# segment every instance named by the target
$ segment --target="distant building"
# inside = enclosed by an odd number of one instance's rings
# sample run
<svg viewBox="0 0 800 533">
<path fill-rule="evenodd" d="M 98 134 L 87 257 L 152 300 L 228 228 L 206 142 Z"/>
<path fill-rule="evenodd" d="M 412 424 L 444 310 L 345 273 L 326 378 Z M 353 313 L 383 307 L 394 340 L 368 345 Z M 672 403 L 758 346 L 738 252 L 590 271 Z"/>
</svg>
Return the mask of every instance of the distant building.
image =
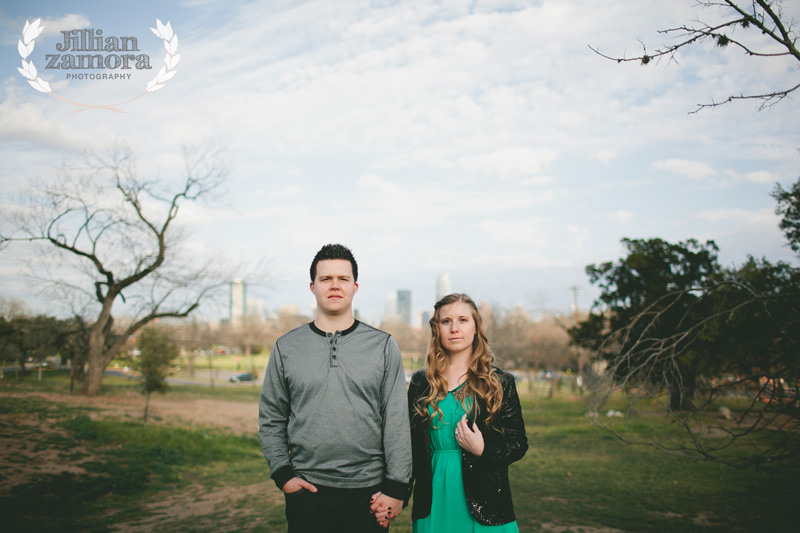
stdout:
<svg viewBox="0 0 800 533">
<path fill-rule="evenodd" d="M 398 315 L 398 309 L 397 292 L 393 291 L 387 294 L 384 315 L 384 320 L 390 320 L 395 319 Z"/>
<path fill-rule="evenodd" d="M 439 275 L 436 286 L 436 303 L 440 300 L 445 296 L 452 293 L 452 288 L 450 278 L 447 272 Z"/>
<path fill-rule="evenodd" d="M 246 311 L 245 316 L 251 320 L 255 322 L 260 323 L 264 321 L 264 316 L 262 302 L 260 299 L 246 299 Z"/>
<path fill-rule="evenodd" d="M 429 326 L 430 318 L 431 320 L 432 315 L 430 311 L 423 311 L 421 314 L 421 326 L 423 329 Z"/>
<path fill-rule="evenodd" d="M 231 282 L 230 301 L 230 323 L 234 326 L 240 326 L 247 312 L 246 305 L 246 284 L 241 280 L 235 280 Z"/>
<path fill-rule="evenodd" d="M 398 290 L 396 294 L 397 310 L 397 315 L 408 324 L 411 324 L 411 291 L 407 290 Z"/>
</svg>

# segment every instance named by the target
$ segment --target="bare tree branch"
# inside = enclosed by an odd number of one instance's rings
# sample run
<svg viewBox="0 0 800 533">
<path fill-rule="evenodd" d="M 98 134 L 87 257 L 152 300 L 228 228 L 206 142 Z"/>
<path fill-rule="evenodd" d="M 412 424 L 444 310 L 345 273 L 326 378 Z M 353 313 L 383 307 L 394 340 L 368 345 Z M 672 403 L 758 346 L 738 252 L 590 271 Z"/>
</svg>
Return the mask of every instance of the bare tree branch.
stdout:
<svg viewBox="0 0 800 533">
<path fill-rule="evenodd" d="M 747 10 L 742 1 L 724 0 L 723 2 L 707 1 L 698 1 L 700 8 L 714 8 L 731 10 L 730 19 L 713 26 L 707 24 L 697 19 L 695 25 L 686 25 L 657 31 L 661 34 L 675 34 L 680 41 L 675 44 L 664 46 L 649 54 L 646 46 L 641 40 L 642 54 L 633 57 L 615 56 L 602 53 L 598 47 L 588 46 L 592 51 L 602 57 L 619 63 L 636 61 L 644 65 L 667 58 L 669 62 L 677 62 L 676 55 L 681 49 L 710 40 L 717 46 L 722 48 L 732 45 L 739 48 L 749 56 L 766 58 L 791 57 L 800 62 L 800 50 L 797 46 L 797 35 L 792 23 L 784 19 L 782 4 L 779 0 L 753 0 Z M 717 107 L 738 100 L 761 100 L 759 110 L 764 110 L 775 105 L 800 87 L 799 83 L 788 88 L 757 94 L 744 94 L 732 95 L 720 101 L 697 105 L 697 109 L 690 113 L 696 113 L 704 109 Z M 781 51 L 777 52 L 757 49 L 732 34 L 738 30 L 753 30 L 768 37 L 771 42 L 780 46 Z"/>
<path fill-rule="evenodd" d="M 55 251 L 59 260 L 51 279 L 60 290 L 79 298 L 91 295 L 95 303 L 79 306 L 94 313 L 89 332 L 89 378 L 86 383 L 86 392 L 97 395 L 105 368 L 131 335 L 147 323 L 166 317 L 185 317 L 197 309 L 201 302 L 214 295 L 234 277 L 233 272 L 219 262 L 218 257 L 205 259 L 185 255 L 180 247 L 181 233 L 175 223 L 185 203 L 199 201 L 213 194 L 223 183 L 230 166 L 218 145 L 210 143 L 202 147 L 184 149 L 184 175 L 178 180 L 146 179 L 136 169 L 136 159 L 128 147 L 119 144 L 104 155 L 89 154 L 83 166 L 63 166 L 54 179 L 33 188 L 22 200 L 14 231 L 3 239 L 3 243 L 24 242 L 44 245 L 43 250 Z M 126 305 L 125 312 L 132 320 L 115 334 L 113 310 L 118 299 Z M 43 278 L 49 273 L 39 270 Z"/>
</svg>

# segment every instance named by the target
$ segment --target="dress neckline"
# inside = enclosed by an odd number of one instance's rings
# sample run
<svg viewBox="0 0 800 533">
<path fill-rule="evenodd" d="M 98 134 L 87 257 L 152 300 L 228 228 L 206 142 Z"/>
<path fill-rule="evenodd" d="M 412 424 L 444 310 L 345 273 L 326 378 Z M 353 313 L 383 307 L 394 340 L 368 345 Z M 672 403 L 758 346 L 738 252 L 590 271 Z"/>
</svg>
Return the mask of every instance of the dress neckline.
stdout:
<svg viewBox="0 0 800 533">
<path fill-rule="evenodd" d="M 466 380 L 453 389 L 447 391 L 451 394 L 454 393 L 463 387 L 467 382 L 467 380 Z"/>
</svg>

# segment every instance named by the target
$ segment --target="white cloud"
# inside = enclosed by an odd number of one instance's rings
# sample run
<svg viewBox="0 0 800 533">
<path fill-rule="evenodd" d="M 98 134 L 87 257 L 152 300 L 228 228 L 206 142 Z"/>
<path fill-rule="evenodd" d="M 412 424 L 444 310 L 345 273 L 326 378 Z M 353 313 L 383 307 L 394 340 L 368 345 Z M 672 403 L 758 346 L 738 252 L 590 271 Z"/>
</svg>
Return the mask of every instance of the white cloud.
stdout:
<svg viewBox="0 0 800 533">
<path fill-rule="evenodd" d="M 665 170 L 694 179 L 701 179 L 718 174 L 715 170 L 706 164 L 694 161 L 690 161 L 681 159 L 668 159 L 654 162 L 652 166 L 656 169 Z"/>
<path fill-rule="evenodd" d="M 605 165 L 607 165 L 618 157 L 618 153 L 616 151 L 607 149 L 599 149 L 591 152 L 589 155 L 590 158 L 599 162 Z"/>
<path fill-rule="evenodd" d="M 752 226 L 769 227 L 773 228 L 777 227 L 780 217 L 774 213 L 774 210 L 770 208 L 765 208 L 757 210 L 750 210 L 738 208 L 730 209 L 712 209 L 704 210 L 695 215 L 695 218 L 716 222 L 734 222 L 743 225 Z"/>
<path fill-rule="evenodd" d="M 763 170 L 741 173 L 729 169 L 726 174 L 737 180 L 743 180 L 751 183 L 764 184 L 771 184 L 779 181 L 778 177 L 770 171 Z"/>
<path fill-rule="evenodd" d="M 92 25 L 88 17 L 81 14 L 69 14 L 56 18 L 43 18 L 41 25 L 43 29 L 41 36 L 58 36 L 62 30 L 71 29 L 90 28 Z"/>
<path fill-rule="evenodd" d="M 84 148 L 93 142 L 91 136 L 83 132 L 77 132 L 64 121 L 45 112 L 46 108 L 32 103 L 16 103 L 10 99 L 0 103 L 0 139 L 7 141 L 21 141 L 43 147 L 75 151 Z"/>
<path fill-rule="evenodd" d="M 536 149 L 518 146 L 478 155 L 462 157 L 458 159 L 458 167 L 465 171 L 475 172 L 490 176 L 494 176 L 504 179 L 509 179 L 536 174 L 546 171 L 558 156 L 558 152 L 548 148 L 540 148 Z"/>
<path fill-rule="evenodd" d="M 632 212 L 624 210 L 620 210 L 608 215 L 608 218 L 619 223 L 625 223 L 632 219 L 634 216 Z"/>
<path fill-rule="evenodd" d="M 547 237 L 548 233 L 548 221 L 540 218 L 529 218 L 521 220 L 485 220 L 479 223 L 480 229 L 486 233 L 493 242 L 506 245 L 512 245 L 515 247 L 544 247 L 548 241 Z"/>
</svg>

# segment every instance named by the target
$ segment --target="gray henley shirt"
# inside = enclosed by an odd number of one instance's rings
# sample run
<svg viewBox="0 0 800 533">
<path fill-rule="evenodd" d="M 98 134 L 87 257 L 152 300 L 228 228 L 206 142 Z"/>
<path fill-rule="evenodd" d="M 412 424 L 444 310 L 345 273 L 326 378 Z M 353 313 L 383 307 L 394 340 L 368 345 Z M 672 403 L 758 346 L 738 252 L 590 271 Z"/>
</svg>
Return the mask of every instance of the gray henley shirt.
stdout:
<svg viewBox="0 0 800 533">
<path fill-rule="evenodd" d="M 411 445 L 406 390 L 400 350 L 391 335 L 356 321 L 348 330 L 329 333 L 319 330 L 312 322 L 293 330 L 279 338 L 272 349 L 259 401 L 259 434 L 264 455 L 271 470 L 271 476 L 279 488 L 295 475 L 322 487 L 361 488 L 378 485 L 385 494 L 400 499 L 406 498 L 411 475 Z"/>
</svg>

